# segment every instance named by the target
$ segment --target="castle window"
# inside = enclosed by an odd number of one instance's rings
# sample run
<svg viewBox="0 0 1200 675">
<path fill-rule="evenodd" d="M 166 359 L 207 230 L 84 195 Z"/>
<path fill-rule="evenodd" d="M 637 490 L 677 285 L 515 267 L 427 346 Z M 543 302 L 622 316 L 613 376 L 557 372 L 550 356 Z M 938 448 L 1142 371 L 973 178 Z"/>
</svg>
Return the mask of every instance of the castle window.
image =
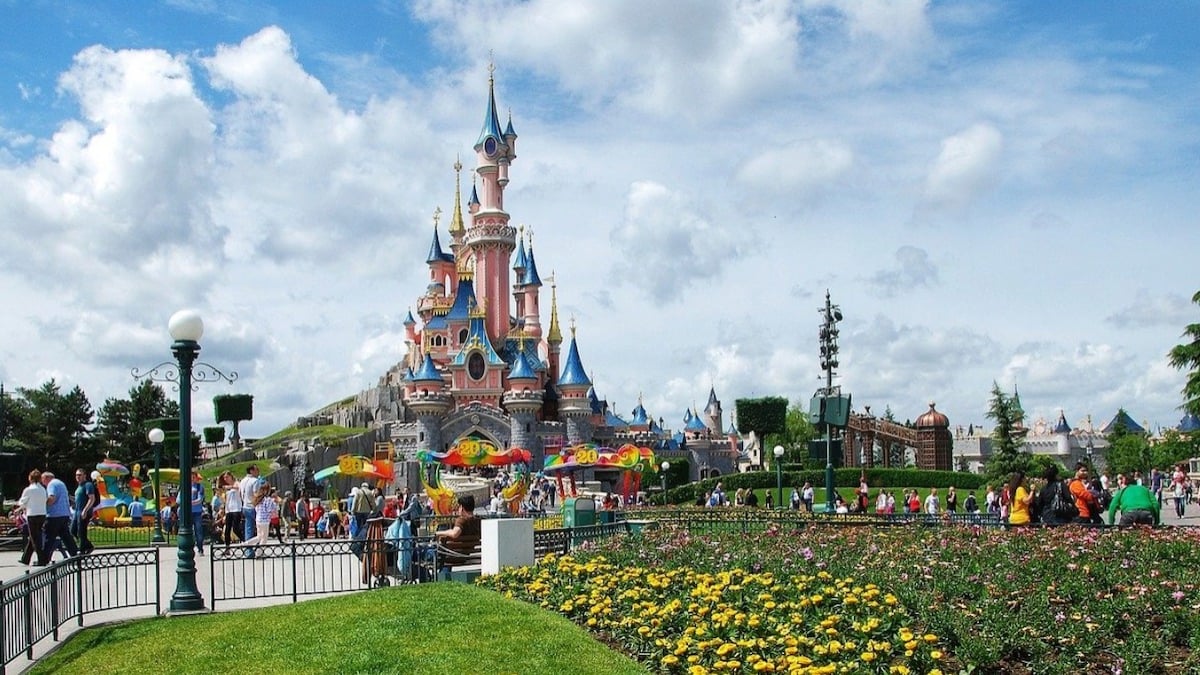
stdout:
<svg viewBox="0 0 1200 675">
<path fill-rule="evenodd" d="M 468 356 L 467 367 L 468 374 L 472 379 L 477 381 L 483 379 L 486 373 L 486 367 L 484 359 L 481 353 L 477 351 Z"/>
<path fill-rule="evenodd" d="M 419 435 L 418 441 L 422 443 L 425 441 L 425 436 L 424 432 L 420 432 Z"/>
<path fill-rule="evenodd" d="M 459 331 L 458 340 L 459 344 L 462 344 L 466 342 L 468 334 L 468 329 L 464 328 Z"/>
<path fill-rule="evenodd" d="M 532 424 L 530 423 L 526 423 L 525 428 L 526 433 L 531 433 L 532 429 Z"/>
</svg>

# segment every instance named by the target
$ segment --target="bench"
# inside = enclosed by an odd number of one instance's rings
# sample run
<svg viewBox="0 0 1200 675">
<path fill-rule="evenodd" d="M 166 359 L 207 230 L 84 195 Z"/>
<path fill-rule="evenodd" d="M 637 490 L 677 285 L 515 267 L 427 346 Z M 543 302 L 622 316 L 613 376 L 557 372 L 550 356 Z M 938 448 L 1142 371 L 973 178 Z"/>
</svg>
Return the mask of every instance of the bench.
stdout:
<svg viewBox="0 0 1200 675">
<path fill-rule="evenodd" d="M 427 571 L 429 579 L 436 578 L 439 568 L 446 570 L 450 580 L 454 581 L 469 582 L 478 577 L 482 570 L 482 555 L 481 544 L 477 543 L 470 552 L 465 553 L 449 548 L 438 540 L 433 546 L 435 561 L 422 560 L 418 563 Z"/>
</svg>

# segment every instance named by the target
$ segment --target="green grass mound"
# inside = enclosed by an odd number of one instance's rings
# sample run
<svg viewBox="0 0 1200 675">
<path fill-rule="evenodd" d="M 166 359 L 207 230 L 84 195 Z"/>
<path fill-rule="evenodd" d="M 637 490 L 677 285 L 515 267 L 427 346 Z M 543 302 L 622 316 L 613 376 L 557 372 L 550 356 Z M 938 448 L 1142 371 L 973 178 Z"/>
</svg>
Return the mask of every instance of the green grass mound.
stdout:
<svg viewBox="0 0 1200 675">
<path fill-rule="evenodd" d="M 31 673 L 134 673 L 159 672 L 211 674 L 227 672 L 292 673 L 599 673 L 645 673 L 634 661 L 607 648 L 565 618 L 489 590 L 461 584 L 443 583 L 385 589 L 335 598 L 235 612 L 183 617 L 155 618 L 85 629 L 70 638 L 61 648 L 37 664 Z"/>
</svg>

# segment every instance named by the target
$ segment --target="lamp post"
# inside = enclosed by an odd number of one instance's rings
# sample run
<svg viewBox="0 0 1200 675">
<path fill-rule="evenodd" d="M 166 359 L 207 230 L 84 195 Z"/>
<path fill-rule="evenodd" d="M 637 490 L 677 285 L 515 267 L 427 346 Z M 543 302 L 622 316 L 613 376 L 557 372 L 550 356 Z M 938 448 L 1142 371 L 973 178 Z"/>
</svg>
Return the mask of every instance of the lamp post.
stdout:
<svg viewBox="0 0 1200 675">
<path fill-rule="evenodd" d="M 162 531 L 160 486 L 161 458 L 162 447 L 165 435 L 162 429 L 155 427 L 148 432 L 147 437 L 153 447 L 154 453 L 154 466 L 155 472 L 153 482 L 153 488 L 155 503 L 155 528 L 151 542 L 156 544 L 165 543 L 165 539 Z"/>
<path fill-rule="evenodd" d="M 137 379 L 148 378 L 154 381 L 175 383 L 179 392 L 179 434 L 180 488 L 176 503 L 180 525 L 177 543 L 176 589 L 169 603 L 170 611 L 196 611 L 204 609 L 204 601 L 196 583 L 195 550 L 195 534 L 191 508 L 192 457 L 191 430 L 191 394 L 194 384 L 221 379 L 231 383 L 237 379 L 236 371 L 227 375 L 211 365 L 197 361 L 204 326 L 200 315 L 193 310 L 180 310 L 171 316 L 168 322 L 168 329 L 173 341 L 171 349 L 176 361 L 160 363 L 145 373 L 136 368 L 130 372 Z"/>
<path fill-rule="evenodd" d="M 670 465 L 669 461 L 663 461 L 660 466 L 661 470 L 660 476 L 661 480 L 663 495 L 663 503 L 665 507 L 667 504 L 667 497 L 666 493 L 667 487 L 667 477 L 666 472 L 670 469 Z"/>
<path fill-rule="evenodd" d="M 776 508 L 783 506 L 782 491 L 782 460 L 785 450 L 781 445 L 776 445 L 773 450 L 774 460 L 777 476 L 777 493 Z"/>
<path fill-rule="evenodd" d="M 831 303 L 830 294 L 827 290 L 824 308 L 819 309 L 824 318 L 819 330 L 821 365 L 825 373 L 825 388 L 819 393 L 822 397 L 821 410 L 821 420 L 825 433 L 827 462 L 825 470 L 826 504 L 826 513 L 834 513 L 834 471 L 832 459 L 832 445 L 834 425 L 830 419 L 828 404 L 831 397 L 837 394 L 840 398 L 840 386 L 836 390 L 833 384 L 834 371 L 839 364 L 837 355 L 839 351 L 837 341 L 839 333 L 837 325 L 843 318 L 840 307 Z"/>
</svg>

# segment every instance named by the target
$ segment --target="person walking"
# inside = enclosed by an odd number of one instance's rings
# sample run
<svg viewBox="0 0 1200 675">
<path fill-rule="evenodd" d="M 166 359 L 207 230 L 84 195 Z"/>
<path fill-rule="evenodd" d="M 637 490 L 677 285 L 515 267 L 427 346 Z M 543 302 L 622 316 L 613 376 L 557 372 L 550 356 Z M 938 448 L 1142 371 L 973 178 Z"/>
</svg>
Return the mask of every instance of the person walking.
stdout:
<svg viewBox="0 0 1200 675">
<path fill-rule="evenodd" d="M 255 501 L 260 485 L 259 470 L 255 463 L 246 468 L 246 474 L 239 483 L 239 487 L 242 506 L 244 532 L 242 538 L 245 543 L 256 537 L 256 526 Z"/>
<path fill-rule="evenodd" d="M 1188 496 L 1188 488 L 1189 480 L 1188 473 L 1183 463 L 1180 463 L 1172 474 L 1170 487 L 1172 496 L 1174 500 L 1175 513 L 1178 518 L 1184 517 Z"/>
<path fill-rule="evenodd" d="M 221 485 L 224 489 L 224 512 L 222 538 L 227 549 L 233 542 L 231 538 L 235 535 L 243 539 L 245 531 L 243 504 L 241 492 L 238 483 L 231 473 L 227 472 L 219 479 Z"/>
<path fill-rule="evenodd" d="M 297 524 L 297 535 L 300 541 L 306 540 L 309 528 L 310 518 L 308 500 L 302 490 L 295 502 L 294 511 Z"/>
<path fill-rule="evenodd" d="M 71 528 L 72 533 L 77 537 L 80 551 L 84 554 L 88 554 L 95 550 L 88 536 L 88 528 L 94 512 L 98 499 L 96 488 L 86 471 L 79 467 L 75 472 L 77 487 L 74 494 L 74 511 L 72 515 Z"/>
<path fill-rule="evenodd" d="M 256 536 L 244 542 L 248 546 L 258 546 L 266 543 L 270 535 L 270 523 L 274 517 L 278 517 L 278 505 L 271 495 L 271 487 L 265 483 L 260 486 L 252 499 Z"/>
<path fill-rule="evenodd" d="M 951 514 L 957 514 L 958 500 L 955 488 L 954 486 L 949 486 L 946 497 L 946 510 Z"/>
<path fill-rule="evenodd" d="M 41 482 L 41 472 L 35 468 L 28 475 L 29 483 L 22 493 L 19 502 L 25 514 L 27 529 L 27 537 L 20 559 L 21 565 L 28 565 L 35 554 L 37 559 L 35 566 L 45 566 L 49 559 L 46 554 L 45 548 L 42 544 L 44 528 L 47 516 L 47 502 L 48 494 Z"/>
<path fill-rule="evenodd" d="M 204 508 L 206 499 L 202 476 L 198 472 L 194 472 L 191 481 L 191 520 L 193 529 L 194 543 L 199 555 L 204 556 L 204 542 L 206 530 L 204 526 Z"/>
<path fill-rule="evenodd" d="M 41 481 L 47 492 L 47 514 L 43 545 L 45 560 L 50 561 L 60 539 L 68 557 L 78 555 L 79 551 L 74 538 L 70 532 L 70 523 L 71 513 L 69 493 L 63 481 L 55 477 L 51 471 L 42 472 Z"/>
</svg>

